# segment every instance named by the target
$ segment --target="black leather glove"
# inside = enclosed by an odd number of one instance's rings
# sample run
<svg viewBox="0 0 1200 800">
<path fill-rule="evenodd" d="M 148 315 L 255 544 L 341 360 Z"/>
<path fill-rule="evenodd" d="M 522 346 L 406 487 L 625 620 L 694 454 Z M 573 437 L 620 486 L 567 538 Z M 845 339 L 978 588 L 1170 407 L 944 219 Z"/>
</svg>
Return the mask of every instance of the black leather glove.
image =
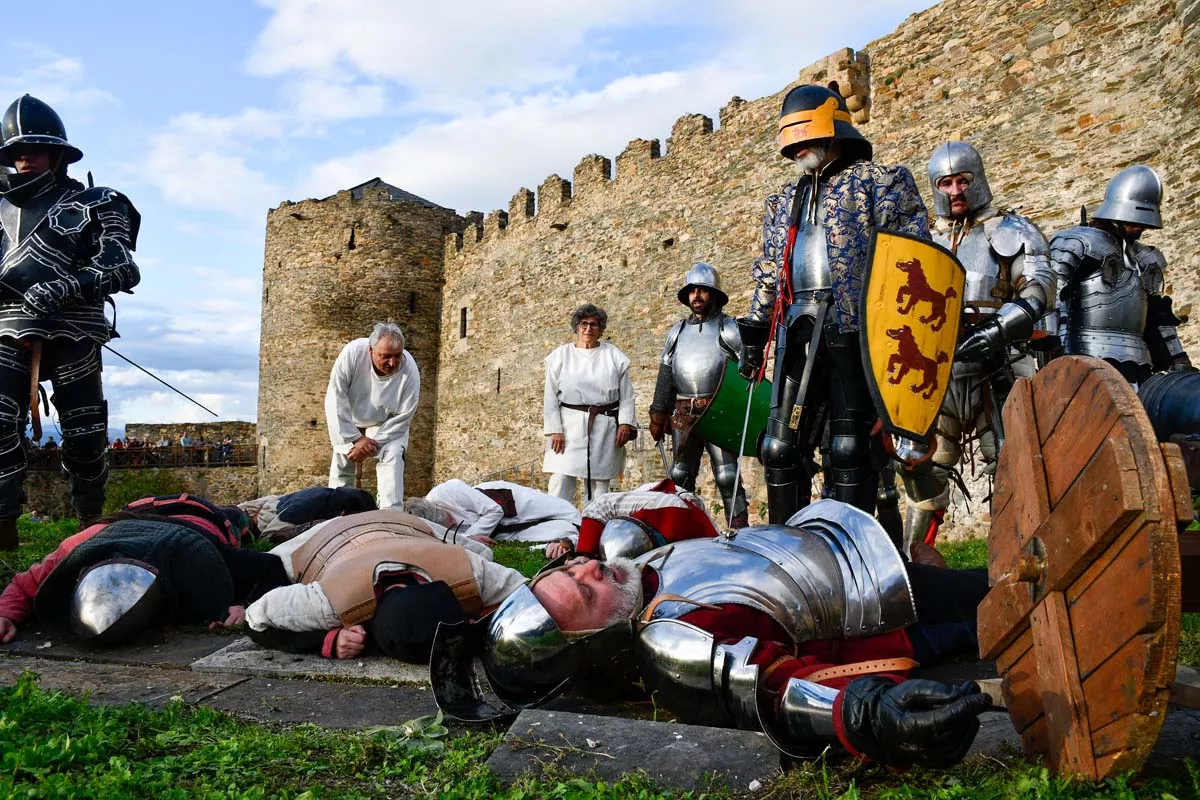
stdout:
<svg viewBox="0 0 1200 800">
<path fill-rule="evenodd" d="M 948 767 L 960 761 L 970 748 L 979 727 L 977 716 L 991 707 L 991 700 L 972 682 L 951 685 L 929 680 L 910 680 L 897 684 L 888 678 L 874 676 L 856 679 L 846 687 L 841 698 L 841 732 L 848 746 L 875 761 L 892 766 L 918 765 L 937 768 Z"/>
<path fill-rule="evenodd" d="M 40 318 L 48 316 L 60 310 L 70 299 L 70 290 L 66 282 L 62 280 L 53 280 L 34 284 L 24 294 L 23 311 L 32 316 Z"/>
<path fill-rule="evenodd" d="M 957 347 L 955 355 L 956 361 L 978 362 L 986 360 L 993 354 L 1003 350 L 1005 342 L 1001 327 L 996 320 L 988 320 L 969 328 Z"/>
<path fill-rule="evenodd" d="M 765 360 L 765 353 L 763 347 L 743 344 L 738 366 L 739 372 L 742 376 L 748 380 L 753 380 L 761 368 Z"/>
</svg>

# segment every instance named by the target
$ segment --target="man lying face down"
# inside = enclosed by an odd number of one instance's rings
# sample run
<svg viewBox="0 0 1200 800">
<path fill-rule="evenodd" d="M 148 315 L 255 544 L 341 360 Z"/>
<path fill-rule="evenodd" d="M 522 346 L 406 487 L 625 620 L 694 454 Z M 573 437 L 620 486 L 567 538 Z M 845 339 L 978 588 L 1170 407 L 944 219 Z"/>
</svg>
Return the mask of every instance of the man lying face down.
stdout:
<svg viewBox="0 0 1200 800">
<path fill-rule="evenodd" d="M 976 649 L 975 609 L 988 590 L 983 571 L 955 571 L 904 562 L 874 518 L 846 504 L 826 499 L 807 507 L 784 524 L 745 528 L 728 538 L 697 538 L 652 549 L 632 561 L 577 558 L 513 591 L 493 614 L 473 625 L 447 625 L 438 630 L 431 657 L 431 679 L 440 708 L 468 722 L 508 715 L 551 698 L 584 671 L 602 671 L 608 681 L 634 668 L 657 702 L 686 722 L 762 730 L 786 753 L 809 756 L 831 743 L 889 765 L 950 766 L 963 758 L 978 731 L 977 715 L 991 706 L 974 682 L 953 686 L 932 681 L 905 679 L 910 668 Z M 628 543 L 627 527 L 645 522 L 620 518 L 609 523 Z"/>
<path fill-rule="evenodd" d="M 240 548 L 241 538 L 250 529 L 247 517 L 235 507 L 219 508 L 198 497 L 184 495 L 177 498 L 146 498 L 65 539 L 52 553 L 26 571 L 16 575 L 0 596 L 0 644 L 15 639 L 19 627 L 35 616 L 42 624 L 71 629 L 76 640 L 97 645 L 118 644 L 135 636 L 155 622 L 240 624 L 246 605 L 266 591 L 289 581 L 276 556 Z"/>
</svg>

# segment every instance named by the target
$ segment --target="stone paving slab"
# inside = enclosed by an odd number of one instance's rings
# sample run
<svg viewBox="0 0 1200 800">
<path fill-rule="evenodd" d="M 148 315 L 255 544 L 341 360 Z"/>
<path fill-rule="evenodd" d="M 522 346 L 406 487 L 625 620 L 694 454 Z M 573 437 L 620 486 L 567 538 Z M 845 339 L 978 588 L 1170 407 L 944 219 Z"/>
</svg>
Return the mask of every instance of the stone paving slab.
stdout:
<svg viewBox="0 0 1200 800">
<path fill-rule="evenodd" d="M 107 705 L 121 705 L 136 702 L 159 708 L 177 696 L 190 703 L 195 703 L 247 680 L 244 676 L 213 673 L 200 674 L 183 670 L 115 664 L 103 664 L 34 658 L 13 657 L 0 659 L 0 685 L 13 685 L 24 670 L 38 673 L 40 686 L 46 689 L 63 691 L 77 696 L 87 695 L 92 702 Z"/>
<path fill-rule="evenodd" d="M 382 656 L 368 656 L 357 659 L 329 659 L 313 654 L 291 654 L 259 647 L 247 637 L 241 637 L 216 652 L 207 654 L 191 663 L 190 669 L 202 672 L 224 672 L 264 677 L 367 682 L 429 686 L 428 667 L 408 664 Z"/>
<path fill-rule="evenodd" d="M 744 791 L 764 784 L 779 772 L 779 752 L 764 735 L 744 731 L 532 709 L 523 711 L 513 723 L 503 741 L 487 762 L 488 767 L 506 783 L 529 771 L 539 773 L 551 765 L 572 774 L 594 773 L 605 781 L 615 781 L 628 772 L 643 768 L 660 786 L 684 790 L 721 786 Z"/>
<path fill-rule="evenodd" d="M 415 718 L 436 713 L 437 709 L 431 690 L 427 687 L 411 686 L 380 686 L 343 684 L 300 680 L 252 678 L 204 700 L 204 705 L 251 721 L 291 725 L 311 722 L 324 728 L 359 730 L 376 726 L 397 725 Z M 454 732 L 466 731 L 468 727 L 457 727 Z"/>
<path fill-rule="evenodd" d="M 44 659 L 81 660 L 102 663 L 185 668 L 194 661 L 227 646 L 233 639 L 226 635 L 155 628 L 146 630 L 132 642 L 114 647 L 94 648 L 82 644 L 66 631 L 38 626 L 21 627 L 17 640 L 0 647 L 0 655 L 28 656 Z"/>
</svg>

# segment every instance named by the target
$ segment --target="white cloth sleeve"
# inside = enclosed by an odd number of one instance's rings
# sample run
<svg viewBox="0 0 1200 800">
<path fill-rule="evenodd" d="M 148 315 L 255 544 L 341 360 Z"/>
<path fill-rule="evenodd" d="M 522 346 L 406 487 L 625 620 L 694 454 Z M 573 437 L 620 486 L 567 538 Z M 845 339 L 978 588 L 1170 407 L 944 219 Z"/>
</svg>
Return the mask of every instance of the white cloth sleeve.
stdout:
<svg viewBox="0 0 1200 800">
<path fill-rule="evenodd" d="M 563 426 L 559 396 L 559 388 L 557 383 L 558 361 L 555 357 L 557 350 L 545 359 L 545 369 L 543 431 L 544 435 L 558 434 L 563 433 Z"/>
<path fill-rule="evenodd" d="M 618 424 L 630 425 L 636 427 L 636 404 L 634 389 L 629 373 L 629 360 L 624 358 L 619 370 L 619 395 Z"/>
<path fill-rule="evenodd" d="M 292 631 L 311 631 L 328 630 L 341 626 L 341 622 L 318 582 L 308 584 L 294 584 L 270 590 L 246 609 L 246 620 L 251 629 L 259 631 L 269 628 Z"/>
<path fill-rule="evenodd" d="M 499 604 L 528 580 L 517 570 L 484 559 L 468 550 L 467 554 L 482 602 L 485 607 Z"/>
<path fill-rule="evenodd" d="M 353 442 L 362 435 L 353 421 L 352 407 L 349 394 L 351 381 L 354 371 L 352 348 L 348 345 L 339 353 L 331 371 L 325 401 L 325 412 L 330 439 L 335 453 L 346 455 L 350 452 Z"/>
</svg>

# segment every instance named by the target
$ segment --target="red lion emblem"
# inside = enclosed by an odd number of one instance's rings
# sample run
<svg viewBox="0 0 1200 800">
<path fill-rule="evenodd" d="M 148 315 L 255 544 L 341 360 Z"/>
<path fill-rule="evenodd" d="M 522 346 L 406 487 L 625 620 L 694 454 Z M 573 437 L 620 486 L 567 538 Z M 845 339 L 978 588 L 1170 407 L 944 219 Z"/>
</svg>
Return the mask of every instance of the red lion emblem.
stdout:
<svg viewBox="0 0 1200 800">
<path fill-rule="evenodd" d="M 947 322 L 947 316 L 945 308 L 947 300 L 958 296 L 953 286 L 947 288 L 944 293 L 937 292 L 930 286 L 922 269 L 920 260 L 915 258 L 910 261 L 898 261 L 895 267 L 908 274 L 908 282 L 898 290 L 896 298 L 899 313 L 907 315 L 919 302 L 929 302 L 931 309 L 929 315 L 918 317 L 919 321 L 926 324 L 932 323 L 931 330 L 938 331 Z"/>
<path fill-rule="evenodd" d="M 922 372 L 923 379 L 921 383 L 910 386 L 911 391 L 919 394 L 926 399 L 930 399 L 939 386 L 938 374 L 938 365 L 945 363 L 950 359 L 946 351 L 939 351 L 935 360 L 924 355 L 920 350 L 911 329 L 907 324 L 898 329 L 887 329 L 886 335 L 899 343 L 898 352 L 889 357 L 887 369 L 889 383 L 898 384 L 911 369 Z M 898 366 L 900 371 L 892 377 L 892 373 Z"/>
</svg>

